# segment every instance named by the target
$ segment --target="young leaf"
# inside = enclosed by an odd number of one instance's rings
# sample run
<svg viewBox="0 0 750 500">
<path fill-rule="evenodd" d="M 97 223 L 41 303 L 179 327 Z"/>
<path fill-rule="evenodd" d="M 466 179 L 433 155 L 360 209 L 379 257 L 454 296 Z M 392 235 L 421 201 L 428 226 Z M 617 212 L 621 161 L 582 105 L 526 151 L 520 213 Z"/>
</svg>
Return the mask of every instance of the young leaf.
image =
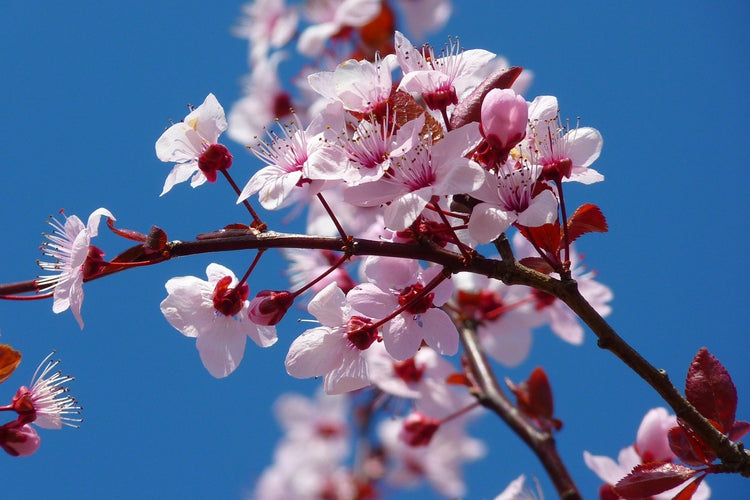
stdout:
<svg viewBox="0 0 750 500">
<path fill-rule="evenodd" d="M 701 475 L 691 482 L 676 495 L 672 500 L 690 500 L 693 496 L 702 481 L 705 477 L 705 475 Z"/>
<path fill-rule="evenodd" d="M 733 425 L 729 433 L 729 439 L 733 441 L 737 441 L 750 431 L 750 422 L 742 421 L 736 421 Z"/>
<path fill-rule="evenodd" d="M 581 206 L 572 214 L 568 220 L 568 233 L 571 243 L 584 234 L 591 232 L 608 232 L 608 226 L 605 218 L 599 207 L 593 204 L 588 203 Z"/>
<path fill-rule="evenodd" d="M 705 348 L 701 348 L 696 355 L 692 362 L 687 375 L 685 393 L 689 402 L 705 417 L 716 422 L 717 429 L 726 434 L 731 430 L 734 423 L 737 404 L 737 394 L 735 386 L 726 368 Z"/>
<path fill-rule="evenodd" d="M 689 434 L 690 431 L 681 426 L 674 427 L 668 431 L 668 440 L 670 448 L 681 461 L 689 465 L 698 466 L 710 464 L 712 460 L 708 460 L 705 453 L 706 446 L 694 437 Z"/>
<path fill-rule="evenodd" d="M 699 472 L 679 464 L 659 462 L 650 462 L 643 464 L 637 465 L 632 471 L 615 485 L 615 491 L 625 499 L 640 499 L 652 496 L 676 487 L 696 475 Z"/>
<path fill-rule="evenodd" d="M 0 344 L 0 383 L 4 382 L 12 374 L 19 364 L 21 360 L 21 353 L 15 350 L 10 345 Z"/>
<path fill-rule="evenodd" d="M 451 128 L 455 129 L 472 122 L 479 122 L 482 101 L 489 91 L 496 88 L 501 89 L 510 88 L 518 77 L 522 73 L 523 69 L 519 67 L 511 67 L 511 68 L 499 70 L 489 76 L 472 91 L 471 94 L 461 101 L 455 108 L 452 114 L 450 121 Z"/>
<path fill-rule="evenodd" d="M 544 251 L 548 253 L 550 257 L 559 261 L 559 254 L 560 244 L 562 239 L 559 222 L 555 221 L 555 223 L 545 224 L 538 227 L 532 227 L 518 226 L 518 228 L 525 238 L 536 245 Z"/>
<path fill-rule="evenodd" d="M 527 380 L 516 386 L 511 380 L 506 378 L 506 383 L 511 391 L 516 396 L 519 409 L 537 423 L 542 430 L 548 431 L 552 429 L 559 430 L 563 426 L 560 420 L 553 418 L 554 411 L 552 390 L 545 372 L 541 367 L 537 367 L 532 372 Z"/>
</svg>

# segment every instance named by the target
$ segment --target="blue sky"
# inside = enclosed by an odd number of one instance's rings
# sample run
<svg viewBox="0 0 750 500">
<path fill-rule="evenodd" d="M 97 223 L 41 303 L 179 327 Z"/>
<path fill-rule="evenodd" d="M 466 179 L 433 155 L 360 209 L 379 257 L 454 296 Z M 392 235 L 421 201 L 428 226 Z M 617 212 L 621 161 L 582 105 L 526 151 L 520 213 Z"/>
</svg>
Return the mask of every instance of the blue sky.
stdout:
<svg viewBox="0 0 750 500">
<path fill-rule="evenodd" d="M 460 35 L 463 47 L 493 50 L 537 75 L 528 96 L 555 94 L 565 115 L 601 130 L 605 147 L 595 167 L 607 177 L 604 183 L 567 192 L 573 201 L 598 203 L 609 220 L 610 233 L 585 237 L 578 248 L 615 294 L 611 324 L 681 388 L 691 357 L 704 345 L 731 371 L 740 395 L 738 418 L 750 420 L 750 398 L 744 260 L 747 254 L 749 204 L 743 172 L 749 155 L 747 90 L 750 7 L 744 2 L 465 2 L 459 4 L 447 28 L 430 38 L 440 44 L 448 34 Z M 227 187 L 219 183 L 195 191 L 183 185 L 158 198 L 168 166 L 155 159 L 154 143 L 171 119 L 182 119 L 188 103 L 199 104 L 210 91 L 227 107 L 239 97 L 239 79 L 246 71 L 246 45 L 228 33 L 240 12 L 240 2 L 26 2 L 7 0 L 0 5 L 0 102 L 4 173 L 0 282 L 34 278 L 45 218 L 61 209 L 84 217 L 101 205 L 113 211 L 120 226 L 146 231 L 154 223 L 176 240 L 246 219 Z M 278 431 L 269 408 L 281 391 L 313 392 L 316 382 L 289 379 L 282 366 L 287 347 L 300 327 L 290 320 L 282 324 L 279 346 L 262 351 L 249 344 L 242 366 L 229 378 L 215 381 L 201 365 L 193 343 L 171 328 L 158 310 L 167 278 L 180 275 L 203 276 L 210 257 L 193 257 L 87 284 L 83 312 L 87 327 L 81 333 L 71 314 L 52 315 L 50 302 L 0 303 L 0 340 L 22 350 L 25 362 L 0 391 L 8 400 L 52 348 L 56 348 L 64 369 L 77 377 L 72 392 L 86 408 L 81 430 L 41 431 L 42 448 L 30 458 L 1 457 L 5 498 L 150 498 L 239 498 L 269 463 Z M 593 498 L 600 481 L 583 465 L 582 450 L 613 456 L 633 441 L 642 415 L 660 402 L 656 394 L 608 353 L 599 350 L 590 332 L 582 348 L 566 345 L 548 332 L 537 333 L 531 357 L 519 369 L 498 371 L 518 381 L 539 364 L 547 370 L 555 393 L 557 416 L 565 422 L 558 445 L 584 495 Z M 467 470 L 471 498 L 492 498 L 521 473 L 539 476 L 548 499 L 555 494 L 533 456 L 489 413 L 471 429 L 489 444 L 490 455 Z M 736 476 L 710 478 L 715 498 L 733 498 L 748 485 Z M 266 259 L 255 289 L 284 284 L 281 259 Z M 259 163 L 234 144 L 236 177 L 243 183 Z M 240 272 L 251 255 L 223 255 L 214 259 Z M 99 243 L 112 258 L 125 244 L 105 233 Z"/>
</svg>

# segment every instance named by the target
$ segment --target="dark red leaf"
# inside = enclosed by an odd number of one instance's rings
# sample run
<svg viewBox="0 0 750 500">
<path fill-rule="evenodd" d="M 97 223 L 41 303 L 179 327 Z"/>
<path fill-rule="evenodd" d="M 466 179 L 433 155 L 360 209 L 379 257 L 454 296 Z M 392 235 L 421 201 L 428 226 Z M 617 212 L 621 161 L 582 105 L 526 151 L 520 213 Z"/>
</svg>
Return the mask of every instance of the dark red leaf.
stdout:
<svg viewBox="0 0 750 500">
<path fill-rule="evenodd" d="M 559 430 L 562 426 L 562 421 L 553 418 L 554 411 L 552 390 L 545 372 L 540 366 L 533 370 L 528 379 L 517 385 L 513 383 L 510 379 L 506 378 L 506 383 L 511 391 L 516 397 L 519 409 L 530 418 L 543 430 L 548 431 L 553 428 Z"/>
<path fill-rule="evenodd" d="M 729 439 L 733 441 L 737 441 L 750 431 L 750 422 L 742 421 L 736 421 L 733 425 L 729 433 Z"/>
<path fill-rule="evenodd" d="M 518 228 L 525 238 L 559 260 L 558 256 L 561 239 L 561 235 L 559 221 L 554 223 L 547 224 L 537 227 L 532 227 L 518 226 Z"/>
<path fill-rule="evenodd" d="M 503 89 L 510 88 L 518 77 L 522 72 L 524 68 L 516 67 L 499 70 L 489 76 L 472 91 L 470 95 L 463 99 L 454 109 L 450 121 L 451 129 L 455 129 L 472 122 L 479 122 L 481 114 L 481 105 L 484 98 L 492 89 Z"/>
<path fill-rule="evenodd" d="M 726 368 L 705 348 L 701 348 L 696 355 L 692 362 L 687 375 L 685 394 L 689 402 L 705 417 L 716 422 L 718 429 L 726 435 L 731 429 L 734 423 L 737 404 L 737 394 L 735 386 Z"/>
<path fill-rule="evenodd" d="M 672 500 L 690 500 L 693 496 L 702 481 L 705 477 L 705 475 L 701 475 L 693 481 L 691 482 L 676 495 Z"/>
<path fill-rule="evenodd" d="M 122 252 L 110 261 L 116 263 L 127 263 L 136 262 L 144 260 L 146 256 L 146 252 L 143 245 L 136 245 Z"/>
<path fill-rule="evenodd" d="M 579 207 L 568 219 L 568 231 L 570 242 L 572 242 L 582 235 L 591 232 L 607 232 L 608 226 L 605 218 L 599 207 L 593 204 L 588 203 Z"/>
<path fill-rule="evenodd" d="M 0 383 L 4 382 L 14 371 L 21 361 L 22 356 L 21 353 L 15 350 L 11 346 L 4 344 L 0 344 Z"/>
<path fill-rule="evenodd" d="M 147 236 L 143 246 L 147 253 L 152 252 L 161 252 L 166 248 L 168 240 L 167 235 L 162 229 L 156 226 L 152 226 Z"/>
<path fill-rule="evenodd" d="M 615 491 L 625 499 L 640 499 L 655 495 L 678 486 L 694 476 L 699 472 L 679 464 L 659 462 L 650 462 L 643 464 L 637 465 L 632 471 L 615 485 Z"/>
<path fill-rule="evenodd" d="M 113 219 L 107 217 L 107 225 L 111 231 L 118 235 L 122 237 L 133 241 L 144 242 L 147 236 L 137 231 L 126 229 L 121 229 L 115 228 Z"/>
<path fill-rule="evenodd" d="M 537 271 L 544 274 L 549 274 L 555 271 L 546 260 L 540 257 L 526 257 L 519 260 L 521 264 Z"/>
<path fill-rule="evenodd" d="M 679 427 L 672 428 L 668 433 L 668 441 L 673 452 L 686 464 L 695 466 L 711 464 L 716 458 L 714 453 L 701 439 L 696 436 L 692 430 L 679 419 L 678 420 Z"/>
</svg>

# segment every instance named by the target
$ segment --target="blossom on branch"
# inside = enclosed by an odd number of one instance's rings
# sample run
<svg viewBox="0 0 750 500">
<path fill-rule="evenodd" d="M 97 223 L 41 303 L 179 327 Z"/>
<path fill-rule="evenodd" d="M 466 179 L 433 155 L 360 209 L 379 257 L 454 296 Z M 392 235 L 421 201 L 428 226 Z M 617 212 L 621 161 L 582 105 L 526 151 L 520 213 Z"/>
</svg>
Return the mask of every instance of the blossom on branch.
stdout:
<svg viewBox="0 0 750 500">
<path fill-rule="evenodd" d="M 218 264 L 212 263 L 206 268 L 207 282 L 191 275 L 169 279 L 165 286 L 169 296 L 160 303 L 161 310 L 168 322 L 185 336 L 196 338 L 196 345 L 205 368 L 216 378 L 226 377 L 236 369 L 244 355 L 246 340 L 248 336 L 260 347 L 269 347 L 278 340 L 274 326 L 262 326 L 252 323 L 248 316 L 248 286 L 244 283 L 240 285 L 232 271 Z"/>
<path fill-rule="evenodd" d="M 86 225 L 75 215 L 65 218 L 64 224 L 52 217 L 49 222 L 53 229 L 52 234 L 45 234 L 47 241 L 41 245 L 44 255 L 54 258 L 55 262 L 37 262 L 43 270 L 58 273 L 53 275 L 39 277 L 36 282 L 39 292 L 53 290 L 53 312 L 60 313 L 70 308 L 82 330 L 84 325 L 81 314 L 81 308 L 83 300 L 83 280 L 97 274 L 104 264 L 102 251 L 89 243 L 98 233 L 98 226 L 102 216 L 115 220 L 114 216 L 106 208 L 99 208 L 90 215 Z"/>
<path fill-rule="evenodd" d="M 176 163 L 165 182 L 161 195 L 166 194 L 175 184 L 191 180 L 190 184 L 194 188 L 208 181 L 213 183 L 216 179 L 216 171 L 230 167 L 232 158 L 225 146 L 217 143 L 219 136 L 228 128 L 224 110 L 213 94 L 208 94 L 203 103 L 188 114 L 184 120 L 169 127 L 156 142 L 155 148 L 157 157 L 162 161 Z"/>
</svg>

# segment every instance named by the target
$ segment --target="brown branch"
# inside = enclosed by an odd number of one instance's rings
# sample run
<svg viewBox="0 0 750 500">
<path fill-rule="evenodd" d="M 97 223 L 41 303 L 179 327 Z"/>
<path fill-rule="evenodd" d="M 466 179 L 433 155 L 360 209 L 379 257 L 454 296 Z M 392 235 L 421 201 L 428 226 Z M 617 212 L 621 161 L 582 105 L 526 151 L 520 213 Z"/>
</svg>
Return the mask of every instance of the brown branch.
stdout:
<svg viewBox="0 0 750 500">
<path fill-rule="evenodd" d="M 495 413 L 519 436 L 536 455 L 543 465 L 554 485 L 561 499 L 566 500 L 583 499 L 557 451 L 554 439 L 550 432 L 544 432 L 536 428 L 530 420 L 515 406 L 510 401 L 500 387 L 481 348 L 473 325 L 468 324 L 458 329 L 469 367 L 471 377 L 476 386 L 475 395 L 481 404 Z"/>
</svg>

